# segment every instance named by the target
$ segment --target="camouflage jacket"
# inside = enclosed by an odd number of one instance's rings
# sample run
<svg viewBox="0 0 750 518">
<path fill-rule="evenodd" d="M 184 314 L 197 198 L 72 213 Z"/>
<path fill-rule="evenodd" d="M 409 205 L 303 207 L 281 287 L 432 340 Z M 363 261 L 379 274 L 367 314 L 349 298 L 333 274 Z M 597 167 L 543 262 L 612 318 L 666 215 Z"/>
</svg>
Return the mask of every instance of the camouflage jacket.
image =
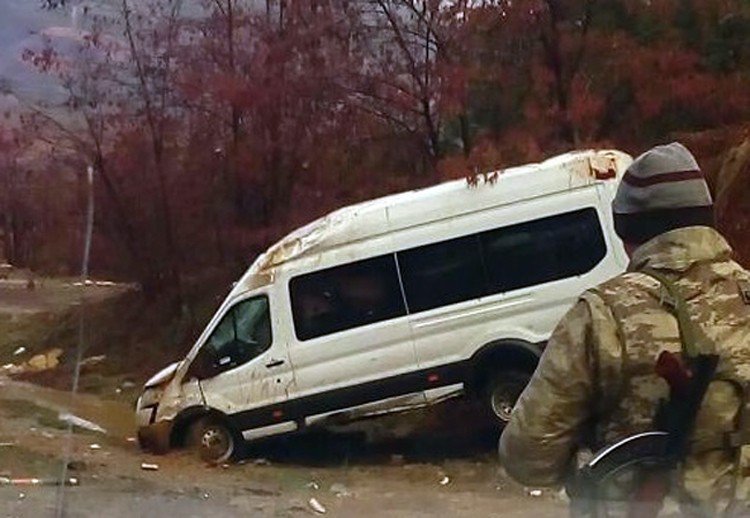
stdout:
<svg viewBox="0 0 750 518">
<path fill-rule="evenodd" d="M 568 474 L 577 451 L 582 448 L 596 450 L 632 434 L 650 430 L 658 400 L 668 396 L 668 386 L 654 372 L 657 355 L 663 350 L 681 351 L 677 320 L 662 304 L 660 282 L 638 271 L 648 268 L 658 271 L 674 282 L 687 303 L 690 316 L 716 344 L 721 357 L 716 380 L 711 383 L 697 420 L 693 438 L 699 446 L 702 439 L 735 429 L 741 396 L 734 384 L 718 380 L 722 378 L 750 382 L 750 307 L 738 287 L 750 280 L 750 274 L 730 259 L 731 249 L 721 235 L 709 227 L 689 227 L 665 233 L 643 245 L 635 252 L 627 272 L 585 293 L 561 321 L 550 339 L 532 380 L 521 396 L 500 441 L 501 461 L 510 475 L 525 484 L 535 486 L 558 485 Z M 733 464 L 739 453 L 731 450 L 694 448 L 681 473 L 682 492 L 707 504 L 723 502 L 732 490 Z"/>
</svg>

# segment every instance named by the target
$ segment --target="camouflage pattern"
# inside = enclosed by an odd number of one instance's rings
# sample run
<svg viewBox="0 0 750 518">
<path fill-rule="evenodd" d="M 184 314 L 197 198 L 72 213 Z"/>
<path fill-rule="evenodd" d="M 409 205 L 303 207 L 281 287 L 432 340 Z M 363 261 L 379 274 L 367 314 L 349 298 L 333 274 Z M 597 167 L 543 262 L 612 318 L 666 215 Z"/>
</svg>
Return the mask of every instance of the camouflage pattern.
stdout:
<svg viewBox="0 0 750 518">
<path fill-rule="evenodd" d="M 741 296 L 740 285 L 750 280 L 750 274 L 730 259 L 731 249 L 722 236 L 709 227 L 691 227 L 670 231 L 655 238 L 636 250 L 627 272 L 585 293 L 559 324 L 551 338 L 531 382 L 521 396 L 500 443 L 501 460 L 511 476 L 528 485 L 543 486 L 560 484 L 570 471 L 576 451 L 585 447 L 595 451 L 629 435 L 651 429 L 657 401 L 668 396 L 668 386 L 654 372 L 657 357 L 662 350 L 677 351 L 681 348 L 676 318 L 663 305 L 664 290 L 658 281 L 640 272 L 648 268 L 660 272 L 673 282 L 687 302 L 690 316 L 714 342 L 721 357 L 716 379 L 710 386 L 698 417 L 691 456 L 686 461 L 681 476 L 680 500 L 696 499 L 713 508 L 731 498 L 735 473 L 750 475 L 750 464 L 733 469 L 736 456 L 750 458 L 750 449 L 743 447 L 741 453 L 727 448 L 716 439 L 724 433 L 735 430 L 742 399 L 740 385 L 750 382 L 750 304 Z M 738 491 L 742 499 L 746 490 L 741 483 Z"/>
</svg>

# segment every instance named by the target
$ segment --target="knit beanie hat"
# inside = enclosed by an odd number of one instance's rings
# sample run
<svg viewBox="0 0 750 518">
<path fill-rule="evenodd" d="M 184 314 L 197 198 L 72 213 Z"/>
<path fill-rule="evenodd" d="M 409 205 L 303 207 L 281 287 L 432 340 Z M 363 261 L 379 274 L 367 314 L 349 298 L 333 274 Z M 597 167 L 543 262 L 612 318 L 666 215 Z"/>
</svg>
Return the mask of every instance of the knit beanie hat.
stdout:
<svg viewBox="0 0 750 518">
<path fill-rule="evenodd" d="M 712 199 L 707 184 L 695 158 L 686 147 L 679 143 L 675 142 L 670 144 L 657 146 L 637 157 L 625 172 L 612 204 L 616 234 L 624 241 L 636 244 L 641 244 L 663 233 L 674 229 L 691 226 L 714 226 Z"/>
</svg>

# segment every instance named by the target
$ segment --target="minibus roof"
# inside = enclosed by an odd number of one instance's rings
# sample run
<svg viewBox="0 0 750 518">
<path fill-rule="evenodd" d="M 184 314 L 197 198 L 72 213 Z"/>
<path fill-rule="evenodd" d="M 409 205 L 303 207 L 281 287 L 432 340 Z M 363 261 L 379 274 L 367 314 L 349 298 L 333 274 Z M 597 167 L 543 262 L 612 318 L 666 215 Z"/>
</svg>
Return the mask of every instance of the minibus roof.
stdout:
<svg viewBox="0 0 750 518">
<path fill-rule="evenodd" d="M 428 223 L 515 202 L 579 188 L 599 182 L 617 182 L 633 158 L 617 150 L 587 150 L 568 153 L 551 158 L 542 162 L 515 167 L 480 176 L 477 185 L 472 185 L 465 179 L 449 181 L 430 187 L 400 193 L 344 207 L 318 219 L 292 232 L 259 256 L 238 284 L 246 284 L 250 277 L 260 275 L 267 278 L 274 268 L 293 259 L 398 230 Z"/>
</svg>

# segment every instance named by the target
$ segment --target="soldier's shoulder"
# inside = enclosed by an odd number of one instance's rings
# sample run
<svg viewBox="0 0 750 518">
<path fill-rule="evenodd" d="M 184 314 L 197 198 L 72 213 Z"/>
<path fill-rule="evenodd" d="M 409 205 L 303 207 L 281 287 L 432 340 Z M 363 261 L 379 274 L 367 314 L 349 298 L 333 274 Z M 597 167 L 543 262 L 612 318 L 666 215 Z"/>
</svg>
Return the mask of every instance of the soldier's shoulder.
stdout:
<svg viewBox="0 0 750 518">
<path fill-rule="evenodd" d="M 652 277 L 646 274 L 638 272 L 625 272 L 604 282 L 589 290 L 589 292 L 599 296 L 606 301 L 610 297 L 616 297 L 620 298 L 630 296 L 643 296 L 659 290 L 659 282 Z"/>
<path fill-rule="evenodd" d="M 750 281 L 750 270 L 747 269 L 733 260 L 729 260 L 725 261 L 721 261 L 712 263 L 709 266 L 710 271 L 715 274 L 728 277 L 740 281 Z"/>
<path fill-rule="evenodd" d="M 690 270 L 681 282 L 688 290 L 701 291 L 710 296 L 736 294 L 738 284 L 742 287 L 750 284 L 750 272 L 731 259 L 700 264 Z"/>
</svg>

